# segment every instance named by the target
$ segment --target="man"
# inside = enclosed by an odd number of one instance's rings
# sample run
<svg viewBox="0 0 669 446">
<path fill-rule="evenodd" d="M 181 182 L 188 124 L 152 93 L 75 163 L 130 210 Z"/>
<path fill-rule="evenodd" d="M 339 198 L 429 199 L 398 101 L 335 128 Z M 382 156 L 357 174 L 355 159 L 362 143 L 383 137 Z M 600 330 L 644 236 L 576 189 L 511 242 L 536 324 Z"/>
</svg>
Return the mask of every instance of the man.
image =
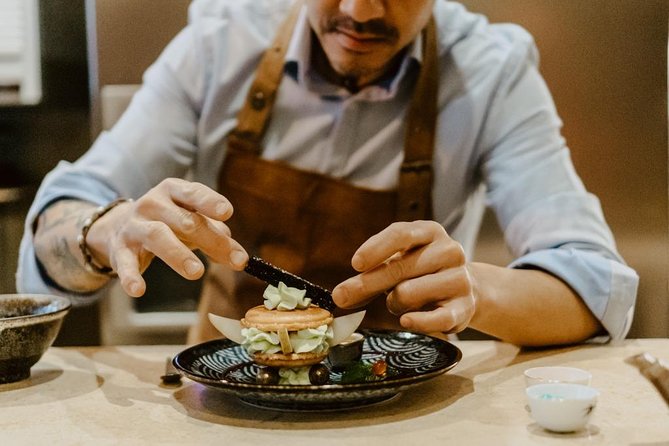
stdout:
<svg viewBox="0 0 669 446">
<path fill-rule="evenodd" d="M 191 24 L 179 34 L 145 75 L 144 85 L 116 127 L 101 135 L 89 152 L 74 164 L 62 163 L 46 178 L 27 217 L 18 282 L 20 290 L 58 292 L 87 300 L 116 274 L 129 296 L 142 296 L 146 286 L 141 274 L 156 255 L 186 279 L 198 279 L 206 271 L 193 250 L 198 249 L 211 259 L 199 311 L 237 317 L 261 298 L 260 284 L 241 273 L 250 252 L 333 290 L 334 301 L 342 308 L 369 307 L 368 325 L 453 334 L 468 326 L 518 345 L 551 345 L 578 342 L 600 335 L 613 340 L 624 337 L 631 323 L 638 279 L 618 255 L 596 198 L 586 192 L 573 169 L 551 98 L 536 68 L 536 48 L 527 33 L 513 25 L 492 25 L 455 3 L 438 0 L 308 0 L 303 4 L 286 0 L 204 0 L 191 5 Z M 485 184 L 487 202 L 493 207 L 516 260 L 508 268 L 471 262 L 461 244 L 479 228 L 469 223 L 480 185 Z M 194 329 L 193 341 L 219 335 L 203 322 Z M 121 196 L 135 201 L 114 201 Z"/>
</svg>

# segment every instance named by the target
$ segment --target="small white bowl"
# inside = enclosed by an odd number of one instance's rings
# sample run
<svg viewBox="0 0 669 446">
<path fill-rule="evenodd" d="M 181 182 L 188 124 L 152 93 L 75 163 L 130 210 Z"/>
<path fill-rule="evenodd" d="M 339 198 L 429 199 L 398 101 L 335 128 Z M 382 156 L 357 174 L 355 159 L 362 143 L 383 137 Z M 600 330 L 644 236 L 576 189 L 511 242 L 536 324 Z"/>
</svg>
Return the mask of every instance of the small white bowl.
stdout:
<svg viewBox="0 0 669 446">
<path fill-rule="evenodd" d="M 597 403 L 599 391 L 594 388 L 581 384 L 559 383 L 551 384 L 537 384 L 526 388 L 526 393 L 530 415 L 541 427 L 554 432 L 572 432 L 580 430 L 586 426 Z"/>
<path fill-rule="evenodd" d="M 591 373 L 585 370 L 573 367 L 553 366 L 547 366 L 545 367 L 536 367 L 525 370 L 524 374 L 526 386 L 550 383 L 565 383 L 589 385 L 592 377 Z"/>
</svg>

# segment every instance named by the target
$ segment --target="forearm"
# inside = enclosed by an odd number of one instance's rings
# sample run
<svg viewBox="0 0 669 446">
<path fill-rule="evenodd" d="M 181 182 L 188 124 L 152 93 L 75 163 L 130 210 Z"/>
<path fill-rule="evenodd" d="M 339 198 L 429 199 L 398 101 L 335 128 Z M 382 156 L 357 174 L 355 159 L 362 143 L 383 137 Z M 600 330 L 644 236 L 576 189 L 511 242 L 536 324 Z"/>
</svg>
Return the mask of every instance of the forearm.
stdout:
<svg viewBox="0 0 669 446">
<path fill-rule="evenodd" d="M 42 212 L 37 221 L 34 238 L 35 253 L 40 262 L 44 267 L 49 277 L 61 287 L 71 291 L 83 293 L 97 290 L 106 284 L 109 280 L 107 276 L 89 272 L 84 266 L 84 259 L 78 245 L 77 239 L 86 218 L 90 216 L 97 205 L 77 200 L 60 200 L 51 205 Z"/>
<path fill-rule="evenodd" d="M 471 263 L 469 269 L 473 283 L 476 300 L 476 312 L 470 324 L 472 328 L 518 345 L 531 346 L 554 345 L 581 342 L 601 331 L 602 327 L 580 298 L 569 286 L 554 276 L 539 270 L 505 268 L 481 263 Z"/>
</svg>

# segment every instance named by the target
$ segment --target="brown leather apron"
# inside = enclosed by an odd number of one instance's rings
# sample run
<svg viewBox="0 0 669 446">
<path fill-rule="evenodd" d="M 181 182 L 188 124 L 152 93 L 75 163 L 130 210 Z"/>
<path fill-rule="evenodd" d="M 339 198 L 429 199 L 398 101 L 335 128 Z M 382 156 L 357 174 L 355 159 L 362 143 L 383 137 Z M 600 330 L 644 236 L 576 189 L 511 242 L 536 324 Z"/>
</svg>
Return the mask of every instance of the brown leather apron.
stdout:
<svg viewBox="0 0 669 446">
<path fill-rule="evenodd" d="M 228 136 L 226 157 L 219 175 L 219 190 L 234 206 L 234 214 L 228 223 L 235 238 L 251 254 L 257 255 L 276 265 L 330 289 L 356 273 L 350 265 L 352 255 L 363 242 L 395 221 L 408 221 L 431 218 L 432 157 L 435 131 L 438 75 L 435 27 L 433 19 L 423 32 L 423 61 L 419 77 L 407 112 L 404 155 L 397 191 L 379 191 L 355 187 L 343 181 L 294 168 L 285 163 L 265 160 L 260 157 L 262 140 L 283 74 L 285 53 L 300 9 L 296 6 L 281 27 L 273 44 L 263 55 L 245 103 L 239 114 L 237 128 Z M 244 273 L 234 272 L 212 262 L 205 278 L 199 309 L 198 321 L 189 334 L 190 343 L 221 337 L 206 318 L 209 312 L 240 319 L 248 308 L 262 303 L 262 295 L 266 284 Z M 385 299 L 381 297 L 369 304 L 364 326 L 380 328 L 399 328 L 398 318 L 390 314 L 385 307 Z"/>
</svg>

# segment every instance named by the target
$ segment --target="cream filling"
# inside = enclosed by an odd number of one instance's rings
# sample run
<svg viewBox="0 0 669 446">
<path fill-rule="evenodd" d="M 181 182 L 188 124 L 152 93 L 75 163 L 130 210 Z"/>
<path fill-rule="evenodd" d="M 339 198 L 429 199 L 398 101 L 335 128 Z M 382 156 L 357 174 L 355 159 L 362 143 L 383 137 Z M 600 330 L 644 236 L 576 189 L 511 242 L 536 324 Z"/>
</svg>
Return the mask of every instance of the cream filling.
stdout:
<svg viewBox="0 0 669 446">
<path fill-rule="evenodd" d="M 311 383 L 309 376 L 310 367 L 300 367 L 298 368 L 279 368 L 278 372 L 279 374 L 279 385 L 310 385 Z"/>
<path fill-rule="evenodd" d="M 267 309 L 272 310 L 276 309 L 282 311 L 288 311 L 296 309 L 304 309 L 308 308 L 311 302 L 311 298 L 305 298 L 306 290 L 296 288 L 287 286 L 282 282 L 279 282 L 278 287 L 274 287 L 273 285 L 268 285 L 263 294 L 264 300 L 264 305 Z"/>
<path fill-rule="evenodd" d="M 327 352 L 329 348 L 329 342 L 333 337 L 333 331 L 331 326 L 326 325 L 322 325 L 317 328 L 311 328 L 289 332 L 289 339 L 293 352 L 298 353 L 312 353 L 319 354 Z M 266 332 L 253 327 L 248 328 L 243 328 L 241 332 L 243 339 L 242 345 L 249 354 L 260 353 L 272 354 L 282 352 L 280 338 L 278 332 Z"/>
</svg>

